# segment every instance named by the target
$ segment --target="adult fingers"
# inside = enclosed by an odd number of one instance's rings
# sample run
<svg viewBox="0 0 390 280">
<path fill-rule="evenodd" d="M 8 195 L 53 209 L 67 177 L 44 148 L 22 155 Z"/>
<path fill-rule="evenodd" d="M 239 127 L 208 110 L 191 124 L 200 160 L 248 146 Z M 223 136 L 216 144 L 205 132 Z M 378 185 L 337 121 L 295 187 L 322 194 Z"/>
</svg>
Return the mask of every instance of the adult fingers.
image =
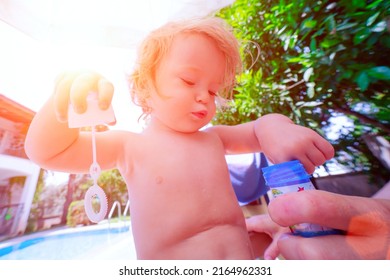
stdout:
<svg viewBox="0 0 390 280">
<path fill-rule="evenodd" d="M 353 222 L 369 213 L 375 213 L 379 203 L 369 198 L 345 196 L 318 190 L 300 192 L 285 194 L 271 201 L 268 208 L 271 218 L 277 223 L 283 226 L 289 226 L 295 224 L 309 222 L 333 228 L 345 230 L 351 230 L 350 226 Z M 370 222 L 368 217 L 363 220 Z"/>
<path fill-rule="evenodd" d="M 287 234 L 278 239 L 278 247 L 282 256 L 287 259 L 315 260 L 326 259 L 360 259 L 365 257 L 359 255 L 354 249 L 354 248 L 347 243 L 345 236 L 339 235 L 334 235 L 306 238 Z"/>
<path fill-rule="evenodd" d="M 369 259 L 390 259 L 390 248 L 389 241 L 385 235 L 373 236 L 341 235 L 331 235 L 307 238 L 287 234 L 278 239 L 278 247 L 283 257 L 287 259 Z"/>
</svg>

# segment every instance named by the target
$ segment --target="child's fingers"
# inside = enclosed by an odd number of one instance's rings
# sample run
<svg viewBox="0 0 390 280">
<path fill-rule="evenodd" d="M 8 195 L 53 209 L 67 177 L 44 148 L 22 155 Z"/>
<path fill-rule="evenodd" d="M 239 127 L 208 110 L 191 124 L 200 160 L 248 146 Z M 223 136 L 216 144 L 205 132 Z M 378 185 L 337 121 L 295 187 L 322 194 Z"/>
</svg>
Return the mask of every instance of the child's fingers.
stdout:
<svg viewBox="0 0 390 280">
<path fill-rule="evenodd" d="M 316 165 L 314 165 L 310 159 L 305 155 L 304 157 L 300 157 L 299 160 L 304 167 L 306 171 L 308 174 L 312 174 L 315 170 Z"/>
<path fill-rule="evenodd" d="M 249 237 L 251 242 L 252 248 L 254 255 L 255 258 L 264 258 L 265 252 L 269 247 L 271 243 L 272 245 L 273 240 L 269 235 L 265 233 L 249 232 Z"/>
<path fill-rule="evenodd" d="M 98 88 L 97 84 L 100 77 L 97 73 L 83 73 L 76 77 L 71 86 L 70 91 L 70 101 L 74 108 L 75 112 L 81 114 L 85 112 L 87 108 L 87 98 L 88 94 L 92 91 L 97 92 Z"/>
<path fill-rule="evenodd" d="M 314 140 L 314 144 L 318 149 L 318 150 L 322 152 L 326 160 L 328 160 L 334 157 L 334 149 L 332 145 L 326 140 L 323 138 L 319 136 Z"/>
<path fill-rule="evenodd" d="M 58 120 L 62 122 L 66 122 L 67 120 L 68 109 L 69 103 L 69 94 L 71 86 L 73 79 L 73 75 L 64 73 L 59 77 L 57 78 L 56 83 L 54 99 L 54 106 L 56 115 Z"/>
<path fill-rule="evenodd" d="M 246 224 L 248 232 L 262 232 L 266 233 L 272 237 L 273 233 L 278 231 L 279 230 L 279 226 L 274 222 L 271 219 L 268 214 L 263 214 L 259 215 L 253 216 L 247 219 L 246 220 Z"/>
<path fill-rule="evenodd" d="M 317 166 L 322 165 L 326 160 L 326 159 L 323 153 L 318 149 L 314 146 L 313 147 L 313 148 L 308 149 L 306 153 L 306 156 L 311 163 L 314 167 Z"/>
<path fill-rule="evenodd" d="M 108 108 L 111 103 L 114 91 L 114 89 L 113 84 L 104 78 L 100 78 L 98 82 L 98 93 L 99 105 L 100 109 L 104 110 L 108 109 Z"/>
<path fill-rule="evenodd" d="M 69 75 L 69 73 L 67 72 L 63 72 L 59 74 L 55 79 L 55 85 L 57 86 L 65 77 Z"/>
<path fill-rule="evenodd" d="M 267 248 L 264 252 L 264 259 L 267 260 L 273 260 L 277 258 L 280 254 L 280 251 L 278 245 L 278 240 L 276 237 Z"/>
<path fill-rule="evenodd" d="M 264 259 L 271 260 L 276 259 L 280 255 L 281 251 L 278 246 L 280 237 L 291 231 L 286 227 L 282 227 L 277 224 L 267 215 L 257 215 L 250 218 L 246 219 L 247 228 L 249 232 L 262 233 L 269 235 L 273 240 L 266 245 L 262 247 L 264 252 L 263 255 Z M 293 256 L 287 255 L 293 257 Z"/>
<path fill-rule="evenodd" d="M 289 229 L 281 227 L 271 220 L 271 218 L 266 214 L 259 215 L 253 216 L 247 219 L 246 220 L 247 229 L 250 234 L 252 245 L 255 251 L 256 256 L 259 256 L 269 260 L 277 258 L 279 254 L 279 250 L 277 246 L 277 240 L 280 235 L 285 232 L 289 232 Z"/>
<path fill-rule="evenodd" d="M 327 160 L 331 159 L 334 155 L 334 149 L 330 143 L 315 132 L 310 129 L 311 135 L 310 140 L 311 142 L 305 148 L 306 152 L 305 153 L 306 158 L 304 157 L 300 159 L 306 170 L 311 175 L 314 171 L 316 166 L 322 165 Z"/>
</svg>

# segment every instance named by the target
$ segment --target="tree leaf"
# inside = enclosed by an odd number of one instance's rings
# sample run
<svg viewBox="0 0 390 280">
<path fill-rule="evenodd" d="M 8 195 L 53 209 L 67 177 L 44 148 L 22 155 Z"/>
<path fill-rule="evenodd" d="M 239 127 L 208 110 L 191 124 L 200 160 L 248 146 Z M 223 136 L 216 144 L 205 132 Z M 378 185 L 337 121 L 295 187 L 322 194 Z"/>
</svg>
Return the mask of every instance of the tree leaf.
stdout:
<svg viewBox="0 0 390 280">
<path fill-rule="evenodd" d="M 313 101 L 309 101 L 311 102 L 305 102 L 299 107 L 315 107 L 323 104 L 323 102 Z"/>
<path fill-rule="evenodd" d="M 349 6 L 350 4 L 353 8 L 357 9 L 360 8 L 364 8 L 366 4 L 366 1 L 360 0 L 351 0 L 353 1 L 349 1 Z"/>
<path fill-rule="evenodd" d="M 379 10 L 377 13 L 376 13 L 370 17 L 368 19 L 366 23 L 367 26 L 371 26 L 373 24 L 380 14 Z"/>
<path fill-rule="evenodd" d="M 386 30 L 387 26 L 387 25 L 386 21 L 382 21 L 378 23 L 370 30 L 373 32 L 382 32 Z"/>
<path fill-rule="evenodd" d="M 299 57 L 293 57 L 289 59 L 286 61 L 289 63 L 297 63 L 302 61 L 303 59 Z"/>
<path fill-rule="evenodd" d="M 360 44 L 362 42 L 366 39 L 367 39 L 370 34 L 370 30 L 367 28 L 365 28 L 356 33 L 353 39 L 353 43 L 356 45 Z"/>
<path fill-rule="evenodd" d="M 313 68 L 311 67 L 309 68 L 304 72 L 303 78 L 307 83 L 310 79 L 310 75 L 311 76 L 313 72 Z"/>
<path fill-rule="evenodd" d="M 310 47 L 311 51 L 315 51 L 317 48 L 317 43 L 315 38 L 312 38 L 310 42 Z"/>
<path fill-rule="evenodd" d="M 377 66 L 379 67 L 374 67 L 368 70 L 367 69 L 367 74 L 371 77 L 373 77 L 380 80 L 390 80 L 390 68 L 386 66 Z"/>
<path fill-rule="evenodd" d="M 374 1 L 370 4 L 366 6 L 366 10 L 367 9 L 369 10 L 377 8 L 383 1 L 384 0 L 378 0 Z"/>
<path fill-rule="evenodd" d="M 336 21 L 333 14 L 331 15 L 325 20 L 328 31 L 329 32 L 334 32 L 332 31 L 336 29 Z"/>
<path fill-rule="evenodd" d="M 308 19 L 307 21 L 306 19 L 303 23 L 303 27 L 305 28 L 309 28 L 309 29 L 313 28 L 317 25 L 317 21 L 316 20 Z"/>
<path fill-rule="evenodd" d="M 346 23 L 348 22 L 340 24 L 336 27 L 336 31 L 341 31 L 347 29 L 349 29 L 358 25 L 358 23 Z"/>
<path fill-rule="evenodd" d="M 314 86 L 308 86 L 307 91 L 307 96 L 311 99 L 314 97 L 315 93 Z"/>
<path fill-rule="evenodd" d="M 321 47 L 325 48 L 326 49 L 338 44 L 339 44 L 340 41 L 337 39 L 333 39 L 327 38 L 321 42 Z"/>
<path fill-rule="evenodd" d="M 370 82 L 369 78 L 366 72 L 363 71 L 359 73 L 356 79 L 356 81 L 361 90 L 363 91 L 367 90 L 368 87 Z"/>
</svg>

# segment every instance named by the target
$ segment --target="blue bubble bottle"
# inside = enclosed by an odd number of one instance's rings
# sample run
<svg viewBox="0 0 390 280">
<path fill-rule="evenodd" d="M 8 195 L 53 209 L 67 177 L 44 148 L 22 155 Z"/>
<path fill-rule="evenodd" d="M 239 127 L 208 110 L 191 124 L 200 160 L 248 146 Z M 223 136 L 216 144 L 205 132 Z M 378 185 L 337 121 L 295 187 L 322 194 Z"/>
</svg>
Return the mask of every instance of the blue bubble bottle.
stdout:
<svg viewBox="0 0 390 280">
<path fill-rule="evenodd" d="M 310 177 L 306 172 L 302 164 L 297 159 L 292 161 L 286 162 L 262 168 L 264 178 L 266 183 L 271 190 L 273 197 L 275 198 L 286 193 L 297 192 L 308 190 L 316 190 L 310 179 Z M 295 235 L 299 235 L 305 237 L 309 237 L 332 234 L 340 234 L 341 231 L 319 225 L 308 223 L 303 223 L 290 226 L 291 232 Z"/>
</svg>

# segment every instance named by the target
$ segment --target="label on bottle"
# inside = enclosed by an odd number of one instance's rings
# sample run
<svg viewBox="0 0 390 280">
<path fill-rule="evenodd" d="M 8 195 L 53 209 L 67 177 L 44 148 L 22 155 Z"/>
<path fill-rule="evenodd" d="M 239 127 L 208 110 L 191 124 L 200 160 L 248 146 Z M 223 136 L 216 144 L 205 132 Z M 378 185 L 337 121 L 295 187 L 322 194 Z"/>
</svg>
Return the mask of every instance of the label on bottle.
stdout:
<svg viewBox="0 0 390 280">
<path fill-rule="evenodd" d="M 290 226 L 290 229 L 293 234 L 298 235 L 305 237 L 309 237 L 325 235 L 332 234 L 340 234 L 341 231 L 330 228 L 315 224 L 309 223 L 303 223 Z M 309 181 L 307 182 L 292 185 L 282 186 L 284 187 L 271 188 L 272 194 L 274 198 L 281 195 L 288 193 L 305 191 L 306 190 L 315 190 L 315 186 Z"/>
<path fill-rule="evenodd" d="M 284 187 L 271 188 L 272 194 L 274 198 L 281 195 L 288 193 L 294 192 L 298 192 L 306 190 L 314 190 L 315 188 L 313 184 L 309 181 L 307 182 L 292 185 L 282 186 Z"/>
</svg>

